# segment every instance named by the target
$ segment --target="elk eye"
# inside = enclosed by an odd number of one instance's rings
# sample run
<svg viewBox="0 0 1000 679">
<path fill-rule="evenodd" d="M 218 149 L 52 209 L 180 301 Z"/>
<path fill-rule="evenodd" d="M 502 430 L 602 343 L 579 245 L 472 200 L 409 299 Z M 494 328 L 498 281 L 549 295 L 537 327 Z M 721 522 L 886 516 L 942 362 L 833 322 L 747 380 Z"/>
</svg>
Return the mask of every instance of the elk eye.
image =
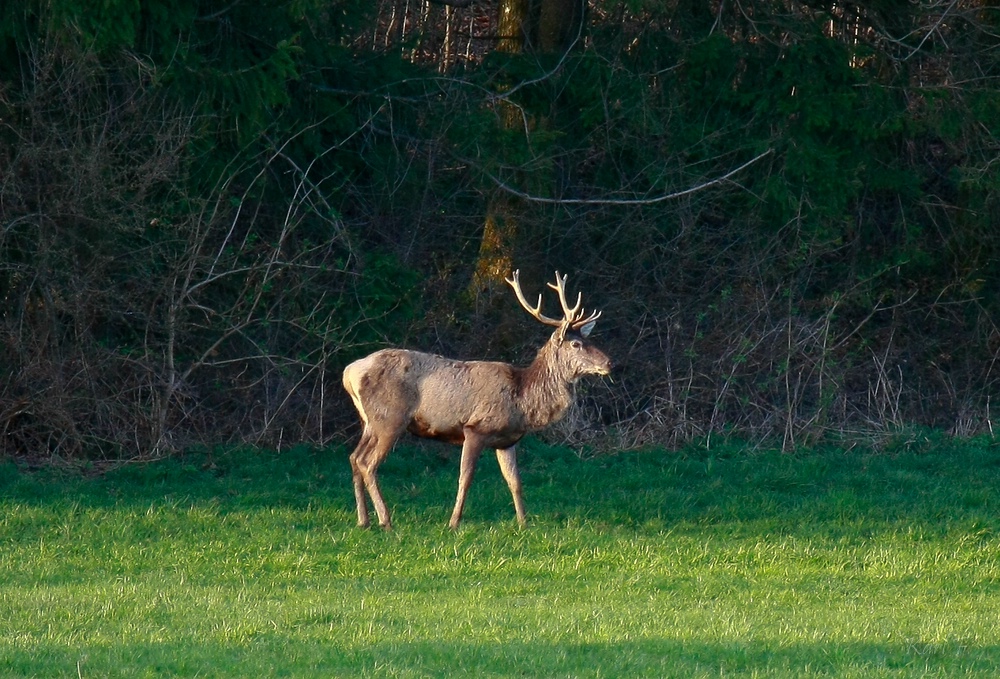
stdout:
<svg viewBox="0 0 1000 679">
<path fill-rule="evenodd" d="M 581 349 L 582 347 L 582 342 L 578 340 L 574 340 L 571 342 L 571 346 L 575 349 Z"/>
</svg>

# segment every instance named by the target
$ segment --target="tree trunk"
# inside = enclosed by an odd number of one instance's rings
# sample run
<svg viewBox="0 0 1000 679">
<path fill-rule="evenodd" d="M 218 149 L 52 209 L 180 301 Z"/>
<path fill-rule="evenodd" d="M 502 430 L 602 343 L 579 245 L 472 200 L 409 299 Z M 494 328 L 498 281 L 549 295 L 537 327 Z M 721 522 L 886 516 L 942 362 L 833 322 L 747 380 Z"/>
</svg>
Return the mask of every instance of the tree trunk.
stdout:
<svg viewBox="0 0 1000 679">
<path fill-rule="evenodd" d="M 518 220 L 512 198 L 502 192 L 496 194 L 490 199 L 484 223 L 484 229 L 475 270 L 469 292 L 474 294 L 493 283 L 500 282 L 508 275 L 512 268 L 512 255 Z M 530 17 L 530 0 L 501 0 L 498 9 L 498 35 L 497 50 L 517 55 L 523 52 L 528 41 Z M 502 99 L 498 105 L 503 126 L 512 129 L 520 118 L 519 110 Z"/>
<path fill-rule="evenodd" d="M 537 44 L 539 53 L 560 53 L 570 49 L 580 32 L 580 24 L 583 18 L 583 4 L 585 0 L 543 0 L 539 19 Z"/>
<path fill-rule="evenodd" d="M 501 0 L 499 7 L 497 50 L 513 54 L 529 52 L 558 54 L 570 49 L 579 34 L 583 18 L 584 0 L 543 0 L 533 3 L 529 0 Z M 518 228 L 519 203 L 515 198 L 499 191 L 490 201 L 484 223 L 484 230 L 475 272 L 470 290 L 474 293 L 493 283 L 499 283 L 511 271 L 513 251 Z M 501 118 L 506 128 L 513 129 L 524 125 L 522 111 L 502 100 L 499 104 Z M 537 19 L 533 16 L 532 9 L 537 11 Z"/>
</svg>

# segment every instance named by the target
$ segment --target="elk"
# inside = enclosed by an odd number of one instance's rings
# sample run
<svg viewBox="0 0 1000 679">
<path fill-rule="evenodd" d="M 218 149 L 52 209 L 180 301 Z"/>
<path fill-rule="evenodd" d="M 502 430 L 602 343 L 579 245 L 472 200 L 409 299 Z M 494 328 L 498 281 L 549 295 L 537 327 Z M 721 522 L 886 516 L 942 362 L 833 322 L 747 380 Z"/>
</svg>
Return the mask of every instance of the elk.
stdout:
<svg viewBox="0 0 1000 679">
<path fill-rule="evenodd" d="M 495 447 L 501 472 L 512 494 L 517 521 L 522 526 L 526 525 L 526 515 L 516 457 L 516 445 L 527 432 L 539 430 L 560 419 L 573 402 L 575 382 L 584 374 L 609 375 L 612 366 L 609 357 L 586 341 L 601 312 L 584 313 L 581 292 L 572 308 L 566 300 L 565 277 L 556 272 L 556 281 L 547 285 L 557 292 L 564 318 L 550 318 L 541 314 L 542 295 L 534 307 L 527 302 L 519 284 L 519 271 L 507 279 L 522 307 L 540 323 L 557 328 L 529 366 L 521 368 L 500 362 L 454 360 L 427 353 L 398 349 L 382 349 L 346 366 L 342 381 L 362 420 L 363 429 L 360 440 L 350 457 L 359 527 L 370 526 L 365 492 L 370 496 L 381 527 L 391 529 L 390 514 L 377 483 L 377 470 L 405 429 L 417 436 L 462 445 L 458 493 L 449 524 L 452 529 L 459 527 L 466 498 L 483 447 Z"/>
</svg>

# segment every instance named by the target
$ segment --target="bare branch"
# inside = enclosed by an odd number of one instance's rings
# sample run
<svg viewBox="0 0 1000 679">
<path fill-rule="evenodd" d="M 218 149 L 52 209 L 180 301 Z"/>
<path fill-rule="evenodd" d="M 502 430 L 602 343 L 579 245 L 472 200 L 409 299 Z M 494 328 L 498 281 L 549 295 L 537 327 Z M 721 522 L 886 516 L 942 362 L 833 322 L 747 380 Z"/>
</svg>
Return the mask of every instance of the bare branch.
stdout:
<svg viewBox="0 0 1000 679">
<path fill-rule="evenodd" d="M 461 9 L 470 7 L 473 3 L 473 0 L 427 0 L 433 4 L 439 4 Z"/>
<path fill-rule="evenodd" d="M 206 22 L 215 20 L 228 13 L 235 7 L 240 4 L 243 0 L 234 0 L 233 2 L 217 11 L 207 15 L 196 17 L 197 22 L 198 21 Z"/>
<path fill-rule="evenodd" d="M 690 188 L 680 191 L 649 198 L 619 199 L 610 198 L 592 199 L 550 198 L 533 195 L 512 187 L 488 172 L 485 173 L 495 182 L 498 187 L 511 194 L 528 201 L 543 204 L 568 205 L 646 205 L 659 203 L 689 195 L 722 183 L 772 153 L 774 149 L 769 149 L 754 158 L 721 176 Z"/>
</svg>

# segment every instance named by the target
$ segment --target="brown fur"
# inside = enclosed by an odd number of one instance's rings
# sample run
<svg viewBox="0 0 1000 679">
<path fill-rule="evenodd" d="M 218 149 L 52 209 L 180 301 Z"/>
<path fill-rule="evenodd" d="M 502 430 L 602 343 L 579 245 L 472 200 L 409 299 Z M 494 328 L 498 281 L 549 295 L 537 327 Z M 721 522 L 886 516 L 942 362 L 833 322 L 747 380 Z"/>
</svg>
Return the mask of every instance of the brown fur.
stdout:
<svg viewBox="0 0 1000 679">
<path fill-rule="evenodd" d="M 496 448 L 500 467 L 512 493 L 518 522 L 524 526 L 526 518 L 514 447 L 527 432 L 540 429 L 561 418 L 573 401 L 573 384 L 584 374 L 608 375 L 611 365 L 609 358 L 570 328 L 568 320 L 542 347 L 532 365 L 522 369 L 500 362 L 460 361 L 426 353 L 396 349 L 381 350 L 348 365 L 342 380 L 360 415 L 364 426 L 360 441 L 350 457 L 359 525 L 370 525 L 365 491 L 370 495 L 381 526 L 391 528 L 391 519 L 377 483 L 377 470 L 403 431 L 463 446 L 458 495 L 450 523 L 453 529 L 459 525 L 467 492 L 482 448 Z"/>
</svg>

